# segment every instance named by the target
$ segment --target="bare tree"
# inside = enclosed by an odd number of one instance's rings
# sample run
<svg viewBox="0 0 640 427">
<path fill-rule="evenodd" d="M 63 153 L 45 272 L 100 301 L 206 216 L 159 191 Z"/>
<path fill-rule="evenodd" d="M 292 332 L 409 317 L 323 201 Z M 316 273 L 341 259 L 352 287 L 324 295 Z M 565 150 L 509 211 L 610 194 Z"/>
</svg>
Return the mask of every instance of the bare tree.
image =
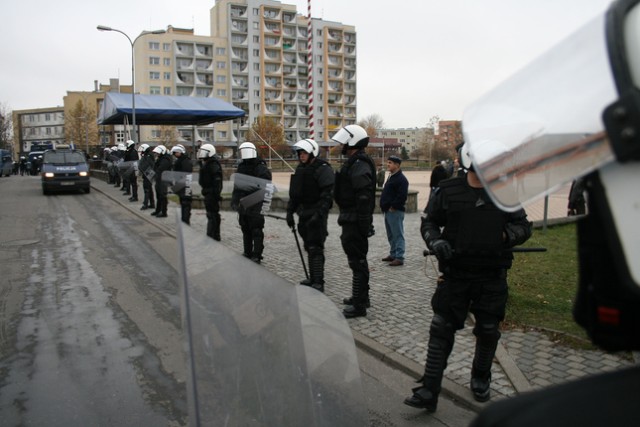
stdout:
<svg viewBox="0 0 640 427">
<path fill-rule="evenodd" d="M 0 103 L 0 148 L 12 150 L 12 132 L 13 128 L 12 119 L 12 112 L 8 106 L 4 103 Z"/>
<path fill-rule="evenodd" d="M 97 115 L 95 110 L 91 107 L 84 104 L 82 100 L 78 100 L 75 105 L 65 117 L 65 141 L 69 143 L 74 143 L 77 149 L 86 149 L 88 154 L 91 147 L 96 148 L 98 139 Z"/>
<path fill-rule="evenodd" d="M 358 125 L 364 128 L 368 136 L 372 138 L 376 137 L 379 130 L 384 128 L 385 125 L 383 119 L 377 114 L 371 114 L 358 122 Z"/>
<path fill-rule="evenodd" d="M 277 119 L 260 115 L 254 122 L 249 131 L 246 140 L 254 142 L 261 156 L 265 158 L 268 154 L 269 148 L 267 144 L 275 151 L 280 154 L 280 152 L 286 153 L 290 151 L 285 141 L 284 127 L 282 125 Z"/>
</svg>

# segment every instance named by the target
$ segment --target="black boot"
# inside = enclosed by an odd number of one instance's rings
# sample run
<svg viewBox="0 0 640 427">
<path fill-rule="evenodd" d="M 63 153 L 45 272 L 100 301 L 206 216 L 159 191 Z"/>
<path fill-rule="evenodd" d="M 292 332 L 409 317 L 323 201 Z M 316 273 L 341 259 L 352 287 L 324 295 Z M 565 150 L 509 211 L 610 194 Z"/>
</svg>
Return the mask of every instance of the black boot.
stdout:
<svg viewBox="0 0 640 427">
<path fill-rule="evenodd" d="M 474 358 L 472 366 L 470 387 L 476 401 L 481 402 L 487 402 L 490 398 L 491 368 L 500 335 L 497 324 L 488 322 L 479 323 L 476 323 L 473 333 L 476 335 L 476 344 Z"/>
<path fill-rule="evenodd" d="M 310 286 L 319 291 L 324 293 L 324 267 L 325 259 L 323 249 L 319 247 L 309 247 L 309 260 Z"/>
<path fill-rule="evenodd" d="M 343 298 L 343 304 L 346 305 L 353 305 L 353 298 L 351 297 L 345 297 L 347 298 Z M 370 299 L 368 296 L 365 302 L 365 306 L 366 308 L 370 308 Z"/>
<path fill-rule="evenodd" d="M 441 388 L 442 377 L 447 365 L 447 361 L 453 346 L 453 342 L 455 331 L 454 327 L 438 314 L 435 314 L 431 324 L 427 356 L 424 375 L 416 382 L 421 382 L 422 386 L 412 389 L 413 395 L 405 399 L 404 403 L 409 406 L 426 409 L 429 412 L 434 412 L 437 408 L 438 398 Z"/>
<path fill-rule="evenodd" d="M 352 292 L 353 296 L 351 305 L 347 305 L 343 310 L 343 315 L 347 318 L 363 317 L 367 315 L 365 303 L 366 304 L 367 295 L 363 295 L 363 286 L 361 280 L 360 274 L 354 273 L 352 279 Z"/>
</svg>

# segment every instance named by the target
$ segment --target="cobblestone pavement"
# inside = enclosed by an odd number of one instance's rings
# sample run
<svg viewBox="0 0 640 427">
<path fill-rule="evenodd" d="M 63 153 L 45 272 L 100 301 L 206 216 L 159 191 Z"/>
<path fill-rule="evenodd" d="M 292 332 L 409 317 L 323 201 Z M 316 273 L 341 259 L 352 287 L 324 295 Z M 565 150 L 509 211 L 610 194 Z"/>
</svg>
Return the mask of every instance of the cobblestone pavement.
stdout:
<svg viewBox="0 0 640 427">
<path fill-rule="evenodd" d="M 378 354 L 397 367 L 417 376 L 421 375 L 426 355 L 429 324 L 432 316 L 430 301 L 435 286 L 436 272 L 432 257 L 423 257 L 424 243 L 419 233 L 420 213 L 405 215 L 406 254 L 405 265 L 391 268 L 379 260 L 389 254 L 382 215 L 374 216 L 376 235 L 371 238 L 368 258 L 371 272 L 370 290 L 371 308 L 367 310 L 367 316 L 349 320 L 356 342 Z M 610 354 L 600 351 L 578 351 L 553 343 L 542 332 L 513 330 L 503 332 L 492 371 L 492 400 L 529 390 L 563 382 L 583 376 L 632 365 L 632 359 L 623 355 Z M 304 272 L 294 238 L 285 221 L 268 217 L 265 226 L 265 246 L 263 266 L 292 283 L 297 283 L 304 278 Z M 482 408 L 484 404 L 477 404 L 468 390 L 475 341 L 469 325 L 457 333 L 455 345 L 445 374 L 444 391 L 474 408 Z M 343 297 L 350 296 L 350 271 L 339 240 L 340 230 L 337 224 L 337 214 L 329 217 L 329 236 L 326 243 L 325 293 L 339 308 Z M 96 179 L 91 184 L 98 190 L 169 231 L 175 231 L 175 216 L 178 209 L 170 209 L 169 218 L 156 218 L 138 210 L 141 203 L 129 203 L 119 190 Z M 221 212 L 222 220 L 221 234 L 223 244 L 238 252 L 242 252 L 241 233 L 235 212 Z M 192 228 L 205 231 L 206 216 L 204 211 L 194 209 L 192 215 Z M 555 209 L 550 209 L 551 217 L 565 214 L 566 198 L 562 198 Z M 530 219 L 538 219 L 539 214 L 530 215 Z M 273 213 L 284 218 L 284 213 Z M 178 206 L 170 202 L 170 208 Z"/>
</svg>

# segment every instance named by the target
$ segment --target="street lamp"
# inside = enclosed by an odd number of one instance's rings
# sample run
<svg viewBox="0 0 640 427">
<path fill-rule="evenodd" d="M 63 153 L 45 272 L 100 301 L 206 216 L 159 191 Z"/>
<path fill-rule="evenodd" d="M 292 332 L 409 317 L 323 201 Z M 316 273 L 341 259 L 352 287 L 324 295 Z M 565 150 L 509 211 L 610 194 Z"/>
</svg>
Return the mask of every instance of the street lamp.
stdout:
<svg viewBox="0 0 640 427">
<path fill-rule="evenodd" d="M 133 141 L 137 143 L 138 142 L 136 126 L 135 98 L 135 71 L 134 48 L 135 42 L 141 37 L 145 35 L 152 34 L 163 34 L 167 32 L 164 29 L 151 31 L 143 31 L 132 41 L 130 37 L 124 32 L 120 30 L 106 26 L 98 25 L 97 28 L 100 31 L 112 31 L 120 33 L 124 35 L 128 40 L 131 46 L 131 57 L 132 79 L 132 123 L 133 131 L 131 134 Z"/>
</svg>

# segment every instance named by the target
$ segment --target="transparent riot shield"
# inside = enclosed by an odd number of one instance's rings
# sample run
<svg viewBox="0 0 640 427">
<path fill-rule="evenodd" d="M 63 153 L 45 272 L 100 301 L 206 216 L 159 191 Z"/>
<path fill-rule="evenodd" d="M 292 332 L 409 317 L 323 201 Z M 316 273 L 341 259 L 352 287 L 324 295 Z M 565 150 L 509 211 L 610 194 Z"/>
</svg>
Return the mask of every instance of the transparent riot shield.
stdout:
<svg viewBox="0 0 640 427">
<path fill-rule="evenodd" d="M 252 176 L 239 173 L 233 173 L 230 178 L 233 183 L 234 190 L 239 190 L 243 193 L 248 194 L 238 200 L 241 209 L 246 210 L 261 204 L 260 213 L 263 215 L 267 214 L 270 210 L 273 195 L 278 191 L 274 183 L 271 181 Z"/>
<path fill-rule="evenodd" d="M 154 163 L 150 158 L 144 157 L 138 161 L 138 167 L 140 171 L 149 181 L 153 182 L 155 178 Z"/>
<path fill-rule="evenodd" d="M 358 426 L 369 425 L 360 379 L 360 373 L 352 334 L 342 314 L 325 295 L 306 286 L 295 286 L 257 264 L 201 233 L 197 233 L 177 220 L 182 294 L 182 311 L 189 367 L 188 388 L 190 426 Z"/>
<path fill-rule="evenodd" d="M 184 196 L 188 197 L 192 196 L 193 190 L 194 174 L 185 172 L 175 171 L 164 171 L 161 178 L 163 182 L 167 183 L 171 191 L 176 194 L 184 190 Z"/>
<path fill-rule="evenodd" d="M 138 160 L 130 161 L 123 161 L 121 158 L 117 165 L 120 172 L 121 176 L 126 177 L 130 177 L 134 175 L 138 170 Z"/>
</svg>

